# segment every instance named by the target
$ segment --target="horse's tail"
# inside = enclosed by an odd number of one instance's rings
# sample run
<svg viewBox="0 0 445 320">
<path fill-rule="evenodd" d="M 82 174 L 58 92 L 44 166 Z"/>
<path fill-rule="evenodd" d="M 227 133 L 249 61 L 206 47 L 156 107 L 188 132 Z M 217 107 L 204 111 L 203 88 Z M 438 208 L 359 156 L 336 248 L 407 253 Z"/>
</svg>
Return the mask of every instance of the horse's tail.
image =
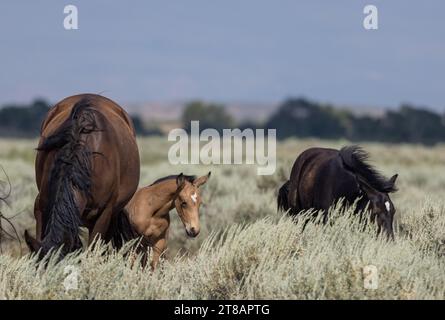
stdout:
<svg viewBox="0 0 445 320">
<path fill-rule="evenodd" d="M 289 189 L 290 181 L 288 180 L 283 184 L 279 190 L 277 198 L 277 210 L 280 211 L 287 211 L 290 207 L 288 198 L 289 194 Z"/>
<path fill-rule="evenodd" d="M 119 249 L 128 241 L 132 240 L 140 236 L 134 229 L 129 220 L 127 210 L 123 209 L 115 215 L 111 222 L 107 237 L 111 239 L 111 242 L 114 248 Z"/>
<path fill-rule="evenodd" d="M 89 99 L 83 98 L 74 105 L 69 117 L 55 133 L 45 138 L 40 145 L 37 150 L 43 152 L 55 151 L 55 157 L 48 183 L 48 198 L 47 205 L 43 212 L 43 221 L 42 254 L 46 254 L 50 250 L 64 244 L 63 253 L 71 252 L 81 247 L 79 235 L 80 217 L 82 206 L 79 202 L 79 195 L 86 201 L 90 195 L 91 181 L 91 151 L 82 139 L 82 136 L 96 130 L 95 116 Z"/>
</svg>

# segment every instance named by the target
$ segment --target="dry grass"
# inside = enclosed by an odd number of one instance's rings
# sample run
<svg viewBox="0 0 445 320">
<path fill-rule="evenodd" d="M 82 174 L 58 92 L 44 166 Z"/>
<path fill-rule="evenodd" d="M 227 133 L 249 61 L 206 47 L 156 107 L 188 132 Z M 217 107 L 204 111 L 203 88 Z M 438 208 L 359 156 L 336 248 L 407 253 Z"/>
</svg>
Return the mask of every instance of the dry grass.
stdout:
<svg viewBox="0 0 445 320">
<path fill-rule="evenodd" d="M 46 270 L 37 265 L 24 246 L 22 255 L 17 241 L 5 241 L 0 259 L 0 298 L 17 299 L 160 299 L 164 298 L 181 299 L 264 299 L 445 299 L 445 202 L 443 198 L 445 187 L 445 147 L 441 145 L 431 148 L 409 145 L 365 144 L 377 167 L 387 175 L 399 173 L 399 192 L 392 197 L 397 209 L 396 241 L 388 243 L 376 238 L 372 227 L 362 232 L 356 220 L 348 214 L 338 214 L 338 210 L 333 210 L 333 225 L 324 226 L 311 224 L 302 232 L 301 225 L 276 213 L 275 191 L 288 174 L 295 157 L 304 149 L 311 146 L 341 147 L 347 141 L 287 140 L 277 146 L 278 167 L 274 176 L 257 177 L 255 166 L 211 166 L 212 177 L 204 188 L 204 204 L 201 210 L 202 229 L 198 239 L 188 239 L 175 211 L 171 213 L 173 220 L 168 252 L 160 268 L 153 273 L 141 269 L 137 264 L 132 266 L 124 254 L 126 249 L 120 252 L 111 251 L 104 245 L 67 258 L 58 264 L 51 262 Z M 33 166 L 35 141 L 0 140 L 0 163 L 10 175 L 13 190 L 8 200 L 9 205 L 0 208 L 6 217 L 20 214 L 12 220 L 21 234 L 25 228 L 34 230 L 32 209 L 36 191 Z M 167 161 L 168 144 L 164 137 L 139 140 L 142 160 L 141 185 L 146 185 L 161 176 L 176 173 L 203 174 L 209 171 L 208 166 L 170 166 Z M 363 268 L 368 264 L 378 268 L 379 286 L 375 291 L 363 287 Z M 67 277 L 66 266 L 74 266 L 78 272 L 78 289 L 66 292 L 63 284 Z"/>
</svg>

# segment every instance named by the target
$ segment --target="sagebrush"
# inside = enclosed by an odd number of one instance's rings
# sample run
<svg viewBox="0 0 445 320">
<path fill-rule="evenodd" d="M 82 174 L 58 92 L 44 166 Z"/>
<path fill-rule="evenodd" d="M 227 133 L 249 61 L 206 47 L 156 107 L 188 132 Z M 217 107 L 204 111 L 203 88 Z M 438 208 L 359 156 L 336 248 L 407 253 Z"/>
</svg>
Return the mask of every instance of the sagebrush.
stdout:
<svg viewBox="0 0 445 320">
<path fill-rule="evenodd" d="M 162 176 L 181 173 L 202 175 L 212 170 L 212 177 L 203 189 L 203 204 L 201 208 L 201 233 L 197 239 L 188 239 L 175 211 L 171 211 L 172 221 L 168 250 L 159 268 L 154 273 L 144 270 L 127 255 L 128 246 L 117 252 L 102 244 L 65 258 L 58 264 L 53 256 L 45 268 L 29 255 L 27 248 L 16 240 L 5 238 L 2 245 L 3 252 L 0 256 L 0 298 L 13 299 L 319 299 L 445 299 L 445 203 L 443 194 L 445 190 L 445 146 L 426 147 L 413 145 L 363 144 L 377 167 L 387 176 L 399 173 L 398 192 L 392 195 L 396 210 L 396 241 L 388 242 L 375 236 L 375 227 L 370 225 L 364 230 L 350 212 L 333 208 L 331 223 L 324 225 L 309 223 L 303 232 L 301 219 L 294 220 L 276 212 L 276 190 L 287 178 L 293 162 L 300 152 L 311 146 L 342 147 L 348 141 L 287 140 L 277 145 L 277 170 L 273 176 L 256 176 L 256 167 L 243 165 L 225 166 L 171 166 L 167 160 L 168 144 L 165 137 L 139 139 L 142 164 L 141 173 L 141 185 L 147 185 Z M 26 228 L 34 232 L 35 225 L 32 209 L 37 190 L 34 181 L 35 140 L 0 140 L 0 163 L 5 169 L 12 183 L 12 191 L 7 204 L 0 208 L 6 217 L 10 217 L 21 235 Z M 365 289 L 363 268 L 370 264 L 378 269 L 378 289 Z M 64 282 L 72 269 L 78 272 L 78 289 L 65 290 Z"/>
</svg>

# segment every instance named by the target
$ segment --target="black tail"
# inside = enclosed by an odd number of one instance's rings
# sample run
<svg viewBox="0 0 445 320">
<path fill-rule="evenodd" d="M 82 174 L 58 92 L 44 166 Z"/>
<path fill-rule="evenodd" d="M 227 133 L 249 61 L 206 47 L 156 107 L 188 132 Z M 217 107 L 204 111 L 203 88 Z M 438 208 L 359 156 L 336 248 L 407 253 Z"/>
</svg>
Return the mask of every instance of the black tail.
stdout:
<svg viewBox="0 0 445 320">
<path fill-rule="evenodd" d="M 279 190 L 277 200 L 277 207 L 278 211 L 286 211 L 290 208 L 288 200 L 289 191 L 289 187 L 290 181 L 288 180 L 283 184 Z"/>
<path fill-rule="evenodd" d="M 75 104 L 69 117 L 55 133 L 44 140 L 37 150 L 47 152 L 55 150 L 56 153 L 48 183 L 48 203 L 43 213 L 43 222 L 42 253 L 46 254 L 50 249 L 64 245 L 63 253 L 71 252 L 82 247 L 79 236 L 80 216 L 80 209 L 75 197 L 75 191 L 87 200 L 90 195 L 91 179 L 91 152 L 83 140 L 81 136 L 96 130 L 94 112 L 91 108 L 90 102 L 86 97 Z"/>
<path fill-rule="evenodd" d="M 110 239 L 114 248 L 119 249 L 127 242 L 134 239 L 139 237 L 140 235 L 135 231 L 130 222 L 127 213 L 125 209 L 123 209 L 112 219 L 108 233 L 107 238 L 111 238 Z"/>
</svg>

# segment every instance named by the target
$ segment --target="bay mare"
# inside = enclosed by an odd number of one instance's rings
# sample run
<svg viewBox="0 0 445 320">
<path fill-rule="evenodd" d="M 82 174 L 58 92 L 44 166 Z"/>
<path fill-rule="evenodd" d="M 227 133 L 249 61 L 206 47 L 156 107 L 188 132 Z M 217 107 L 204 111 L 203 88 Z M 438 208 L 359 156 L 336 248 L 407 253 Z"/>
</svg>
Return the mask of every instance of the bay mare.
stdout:
<svg viewBox="0 0 445 320">
<path fill-rule="evenodd" d="M 141 237 L 141 241 L 137 244 L 137 248 L 136 252 L 142 254 L 142 265 L 146 266 L 148 258 L 148 249 L 152 247 L 152 257 L 151 266 L 152 270 L 156 268 L 160 257 L 167 248 L 167 242 L 170 224 L 170 217 L 169 212 L 175 208 L 185 228 L 186 233 L 190 237 L 195 237 L 200 233 L 199 212 L 201 202 L 200 187 L 207 182 L 211 174 L 210 172 L 206 175 L 198 178 L 181 174 L 168 176 L 157 180 L 151 185 L 138 189 L 124 209 L 113 223 L 110 229 L 114 236 L 113 241 L 114 247 L 119 248 L 127 241 Z"/>
<path fill-rule="evenodd" d="M 38 189 L 38 194 L 35 200 L 34 213 L 36 221 L 36 239 L 25 230 L 25 239 L 32 252 L 39 251 L 41 256 L 63 245 L 62 255 L 80 248 L 79 226 L 88 227 L 90 244 L 97 236 L 107 240 L 112 236 L 107 232 L 112 218 L 123 209 L 136 190 L 139 182 L 140 163 L 134 128 L 130 117 L 118 104 L 107 98 L 93 94 L 81 94 L 64 99 L 51 108 L 41 127 L 41 134 L 35 164 L 36 181 Z"/>
<path fill-rule="evenodd" d="M 279 210 L 289 210 L 289 215 L 297 215 L 303 210 L 314 209 L 323 211 L 323 222 L 327 221 L 329 207 L 344 197 L 344 205 L 349 206 L 357 202 L 356 212 L 362 212 L 369 203 L 370 220 L 377 223 L 379 234 L 383 229 L 389 238 L 393 238 L 393 218 L 396 210 L 388 194 L 396 191 L 395 183 L 397 175 L 388 179 L 383 176 L 367 162 L 369 156 L 364 150 L 357 146 L 349 146 L 339 150 L 323 148 L 309 148 L 299 155 L 294 164 L 288 181 L 280 188 L 277 201 Z"/>
</svg>

